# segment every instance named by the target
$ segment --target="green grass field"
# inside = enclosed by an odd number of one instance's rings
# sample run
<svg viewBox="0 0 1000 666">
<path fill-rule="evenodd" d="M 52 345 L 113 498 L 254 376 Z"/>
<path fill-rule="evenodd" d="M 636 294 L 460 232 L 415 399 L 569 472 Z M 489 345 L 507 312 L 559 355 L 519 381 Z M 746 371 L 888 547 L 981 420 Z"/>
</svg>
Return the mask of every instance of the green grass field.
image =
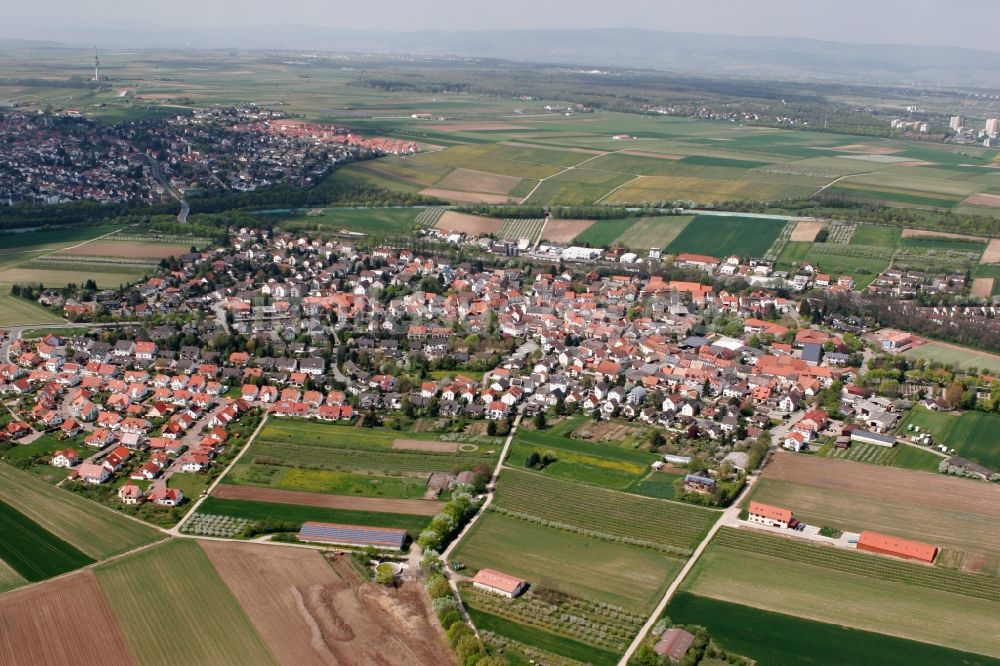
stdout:
<svg viewBox="0 0 1000 666">
<path fill-rule="evenodd" d="M 298 231 L 314 230 L 321 232 L 334 232 L 342 230 L 376 236 L 406 235 L 413 230 L 415 217 L 423 209 L 415 208 L 378 208 L 366 209 L 344 208 L 328 208 L 315 215 L 303 212 L 299 214 L 283 215 L 277 225 L 283 228 Z"/>
<path fill-rule="evenodd" d="M 57 537 L 73 546 L 92 558 L 100 560 L 162 538 L 162 534 L 153 528 L 121 516 L 111 510 L 68 491 L 52 486 L 36 476 L 20 471 L 6 464 L 0 464 L 0 500 Z"/>
<path fill-rule="evenodd" d="M 96 569 L 98 581 L 123 632 L 131 652 L 139 663 L 172 665 L 180 663 L 229 664 L 240 666 L 276 663 L 240 606 L 197 543 L 190 540 L 173 540 Z"/>
<path fill-rule="evenodd" d="M 766 219 L 701 215 L 695 217 L 674 239 L 666 248 L 670 252 L 675 254 L 684 252 L 708 255 L 723 258 L 733 254 L 741 256 L 760 257 L 765 255 L 785 225 L 785 221 Z"/>
<path fill-rule="evenodd" d="M 615 241 L 640 220 L 636 216 L 619 220 L 599 220 L 574 238 L 574 244 L 596 247 L 611 247 Z"/>
<path fill-rule="evenodd" d="M 577 597 L 614 604 L 634 612 L 643 613 L 652 609 L 669 583 L 682 567 L 682 561 L 653 550 L 599 540 L 544 527 L 488 511 L 472 528 L 459 544 L 452 559 L 462 562 L 473 571 L 489 567 L 523 577 L 533 586 L 558 590 Z"/>
<path fill-rule="evenodd" d="M 746 605 L 730 603 L 682 592 L 674 596 L 665 612 L 672 622 L 698 624 L 706 627 L 715 641 L 728 650 L 748 656 L 767 666 L 841 666 L 845 664 L 878 664 L 882 666 L 939 666 L 943 664 L 960 664 L 964 666 L 997 666 L 998 660 L 976 654 L 966 653 L 922 642 L 918 642 L 762 610 Z"/>
<path fill-rule="evenodd" d="M 0 559 L 25 579 L 29 581 L 40 581 L 79 568 L 93 562 L 94 560 L 49 532 L 4 502 L 0 501 L 0 533 L 4 534 L 0 542 Z"/>
<path fill-rule="evenodd" d="M 544 468 L 543 474 L 562 479 L 615 490 L 627 490 L 649 471 L 649 465 L 659 458 L 655 454 L 623 448 L 608 444 L 595 444 L 582 440 L 565 437 L 555 432 L 520 429 L 509 452 L 507 465 L 524 468 L 527 457 L 535 451 L 541 455 L 548 453 L 557 460 Z"/>
<path fill-rule="evenodd" d="M 1000 444 L 995 434 L 1000 426 L 1000 415 L 982 412 L 970 411 L 961 414 L 933 412 L 921 406 L 915 406 L 901 422 L 897 432 L 901 434 L 915 434 L 907 429 L 909 425 L 919 426 L 922 432 L 930 432 L 936 440 L 956 449 L 959 455 L 995 470 L 1000 470 Z"/>
<path fill-rule="evenodd" d="M 732 603 L 750 605 L 763 610 L 794 615 L 811 620 L 943 645 L 954 649 L 979 652 L 1000 658 L 1000 635 L 990 629 L 1000 610 L 1000 603 L 904 583 L 830 569 L 805 562 L 729 548 L 713 544 L 706 550 L 682 585 L 683 591 Z M 734 579 L 734 571 L 739 571 L 741 575 Z"/>
<path fill-rule="evenodd" d="M 365 474 L 334 470 L 297 468 L 241 462 L 233 468 L 226 477 L 227 483 L 268 487 L 288 490 L 359 496 L 391 498 L 421 498 L 426 493 L 426 476 L 391 476 L 372 474 Z"/>
<path fill-rule="evenodd" d="M 20 325 L 56 323 L 63 321 L 60 317 L 36 304 L 21 298 L 15 297 L 10 294 L 11 283 L 0 281 L 0 326 L 16 326 Z M 0 279 L 3 275 L 3 271 L 0 271 Z"/>
<path fill-rule="evenodd" d="M 291 523 L 297 529 L 303 523 L 309 521 L 328 522 L 405 529 L 414 538 L 429 522 L 429 517 L 409 515 L 334 509 L 278 503 L 243 500 L 233 500 L 209 497 L 199 507 L 199 513 L 229 516 L 236 518 L 244 518 L 251 521 L 269 521 Z"/>
<path fill-rule="evenodd" d="M 666 216 L 662 217 L 649 217 L 643 218 L 615 240 L 614 244 L 623 247 L 645 250 L 652 248 L 666 248 L 677 238 L 694 218 L 693 216 Z"/>
<path fill-rule="evenodd" d="M 827 457 L 836 458 L 881 465 L 932 472 L 937 472 L 941 457 L 930 452 L 902 444 L 890 448 L 876 445 L 855 442 L 847 450 L 831 448 L 826 453 Z"/>
<path fill-rule="evenodd" d="M 929 362 L 935 362 L 943 364 L 951 364 L 957 367 L 967 369 L 972 368 L 981 369 L 991 373 L 1000 373 L 1000 356 L 986 352 L 939 342 L 930 341 L 907 351 L 903 355 L 911 359 L 923 359 Z"/>
<path fill-rule="evenodd" d="M 718 517 L 717 512 L 686 504 L 655 499 L 576 484 L 546 477 L 540 474 L 510 469 L 504 471 L 498 481 L 494 505 L 513 511 L 564 524 L 605 534 L 608 539 L 624 538 L 690 551 L 695 547 Z"/>
<path fill-rule="evenodd" d="M 652 473 L 633 487 L 630 491 L 638 495 L 662 499 L 674 499 L 676 495 L 676 489 L 674 483 L 682 474 L 669 473 L 661 471 Z"/>
</svg>

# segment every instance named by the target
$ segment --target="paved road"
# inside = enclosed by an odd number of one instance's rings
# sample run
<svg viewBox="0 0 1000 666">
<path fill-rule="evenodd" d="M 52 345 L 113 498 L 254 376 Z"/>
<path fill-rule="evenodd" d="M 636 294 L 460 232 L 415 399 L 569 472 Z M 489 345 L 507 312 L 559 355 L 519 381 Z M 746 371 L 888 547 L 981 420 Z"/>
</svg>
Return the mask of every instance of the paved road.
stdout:
<svg viewBox="0 0 1000 666">
<path fill-rule="evenodd" d="M 190 211 L 190 206 L 179 192 L 172 186 L 164 175 L 158 162 L 144 153 L 138 153 L 137 156 L 148 164 L 152 172 L 153 176 L 168 193 L 181 204 L 181 209 L 176 219 L 182 223 L 186 222 Z"/>
</svg>

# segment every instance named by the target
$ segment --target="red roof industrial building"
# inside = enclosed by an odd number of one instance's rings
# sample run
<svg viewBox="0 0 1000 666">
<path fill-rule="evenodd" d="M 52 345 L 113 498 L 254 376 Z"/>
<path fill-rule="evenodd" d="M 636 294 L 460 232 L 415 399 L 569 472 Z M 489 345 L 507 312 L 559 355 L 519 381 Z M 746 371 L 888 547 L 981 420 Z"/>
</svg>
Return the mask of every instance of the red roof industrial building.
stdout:
<svg viewBox="0 0 1000 666">
<path fill-rule="evenodd" d="M 865 531 L 860 534 L 857 549 L 906 559 L 916 560 L 929 563 L 933 562 L 938 552 L 938 548 L 931 545 L 869 531 Z"/>
</svg>

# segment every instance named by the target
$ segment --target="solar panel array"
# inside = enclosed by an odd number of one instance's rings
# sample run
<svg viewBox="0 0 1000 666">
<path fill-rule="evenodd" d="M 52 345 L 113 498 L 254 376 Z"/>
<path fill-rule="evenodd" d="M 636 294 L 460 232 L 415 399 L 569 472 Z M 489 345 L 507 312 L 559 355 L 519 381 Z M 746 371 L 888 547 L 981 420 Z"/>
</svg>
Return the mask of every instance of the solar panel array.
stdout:
<svg viewBox="0 0 1000 666">
<path fill-rule="evenodd" d="M 379 528 L 351 525 L 314 522 L 305 522 L 300 529 L 299 539 L 304 541 L 323 542 L 347 545 L 373 546 L 385 548 L 401 549 L 407 537 L 406 531 L 401 529 L 387 528 Z"/>
</svg>

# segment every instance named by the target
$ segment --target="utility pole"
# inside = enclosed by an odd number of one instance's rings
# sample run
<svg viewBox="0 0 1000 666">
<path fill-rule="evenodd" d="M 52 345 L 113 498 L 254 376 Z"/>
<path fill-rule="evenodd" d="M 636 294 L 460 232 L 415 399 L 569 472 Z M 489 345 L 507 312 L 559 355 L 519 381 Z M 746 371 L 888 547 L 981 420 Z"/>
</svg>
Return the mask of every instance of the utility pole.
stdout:
<svg viewBox="0 0 1000 666">
<path fill-rule="evenodd" d="M 99 79 L 99 71 L 100 61 L 98 51 L 95 45 L 94 66 L 94 76 L 93 81 L 98 83 Z"/>
</svg>

